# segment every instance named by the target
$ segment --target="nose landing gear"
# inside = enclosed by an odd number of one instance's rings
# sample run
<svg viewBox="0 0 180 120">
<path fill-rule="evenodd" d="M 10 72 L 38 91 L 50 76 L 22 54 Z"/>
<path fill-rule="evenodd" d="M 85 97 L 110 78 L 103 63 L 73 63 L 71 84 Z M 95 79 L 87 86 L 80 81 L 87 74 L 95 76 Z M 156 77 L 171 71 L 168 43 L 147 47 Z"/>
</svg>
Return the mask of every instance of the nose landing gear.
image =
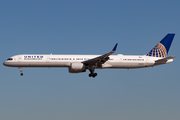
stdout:
<svg viewBox="0 0 180 120">
<path fill-rule="evenodd" d="M 22 69 L 23 68 L 19 67 L 21 73 L 19 74 L 22 76 L 23 76 Z"/>
<path fill-rule="evenodd" d="M 20 73 L 21 76 L 23 76 L 23 73 Z"/>
</svg>

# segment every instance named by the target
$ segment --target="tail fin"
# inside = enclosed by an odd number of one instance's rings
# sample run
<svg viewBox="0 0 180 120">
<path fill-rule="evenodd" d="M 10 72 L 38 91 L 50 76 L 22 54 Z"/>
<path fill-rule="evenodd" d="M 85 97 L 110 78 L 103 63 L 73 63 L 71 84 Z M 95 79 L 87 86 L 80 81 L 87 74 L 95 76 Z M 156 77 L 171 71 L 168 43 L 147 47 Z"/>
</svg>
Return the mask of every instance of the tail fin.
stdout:
<svg viewBox="0 0 180 120">
<path fill-rule="evenodd" d="M 175 35 L 176 34 L 167 34 L 153 49 L 145 56 L 159 57 L 161 57 L 165 58 L 167 55 L 172 42 Z"/>
</svg>

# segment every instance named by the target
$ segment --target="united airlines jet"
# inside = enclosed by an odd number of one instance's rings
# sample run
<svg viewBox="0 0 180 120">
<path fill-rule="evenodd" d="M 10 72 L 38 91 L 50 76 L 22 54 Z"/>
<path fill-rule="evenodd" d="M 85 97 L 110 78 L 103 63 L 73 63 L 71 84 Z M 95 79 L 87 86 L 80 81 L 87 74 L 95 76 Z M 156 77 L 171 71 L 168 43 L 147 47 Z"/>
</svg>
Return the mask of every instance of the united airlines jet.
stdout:
<svg viewBox="0 0 180 120">
<path fill-rule="evenodd" d="M 151 67 L 159 65 L 167 64 L 168 63 L 173 62 L 173 60 L 174 56 L 167 57 L 168 52 L 169 50 L 175 34 L 167 34 L 150 52 L 145 55 L 121 55 L 123 54 L 112 55 L 116 50 L 118 44 L 116 44 L 112 50 L 112 51 L 102 55 L 55 55 L 49 54 L 51 55 L 39 54 L 32 54 L 16 55 L 9 58 L 3 63 L 5 66 L 12 67 L 18 67 L 20 70 L 20 75 L 23 76 L 22 69 L 24 67 L 65 67 L 69 69 L 69 73 L 79 73 L 86 72 L 86 69 L 90 71 L 89 77 L 93 77 L 93 78 L 97 76 L 97 73 L 95 73 L 95 69 L 106 69 L 110 68 L 115 69 L 129 69 L 140 68 Z"/>
</svg>

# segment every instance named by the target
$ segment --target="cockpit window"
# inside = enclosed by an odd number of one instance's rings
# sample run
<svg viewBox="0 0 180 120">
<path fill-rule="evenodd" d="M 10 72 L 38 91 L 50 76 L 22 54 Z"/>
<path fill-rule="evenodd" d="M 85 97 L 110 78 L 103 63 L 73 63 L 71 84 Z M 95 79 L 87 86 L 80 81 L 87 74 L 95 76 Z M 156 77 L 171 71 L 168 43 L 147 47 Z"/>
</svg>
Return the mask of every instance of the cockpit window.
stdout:
<svg viewBox="0 0 180 120">
<path fill-rule="evenodd" d="M 6 60 L 13 60 L 13 58 L 9 58 Z"/>
</svg>

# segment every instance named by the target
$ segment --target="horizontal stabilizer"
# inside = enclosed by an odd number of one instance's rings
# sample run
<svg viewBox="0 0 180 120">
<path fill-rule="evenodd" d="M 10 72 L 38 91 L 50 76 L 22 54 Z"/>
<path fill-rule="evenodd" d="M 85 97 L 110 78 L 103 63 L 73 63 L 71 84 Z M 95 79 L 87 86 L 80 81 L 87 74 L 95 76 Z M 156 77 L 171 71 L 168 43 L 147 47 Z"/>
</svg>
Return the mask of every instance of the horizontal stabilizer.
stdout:
<svg viewBox="0 0 180 120">
<path fill-rule="evenodd" d="M 169 60 L 175 58 L 175 56 L 171 56 L 169 57 L 168 57 L 161 59 L 156 60 L 155 62 L 164 62 Z"/>
</svg>

